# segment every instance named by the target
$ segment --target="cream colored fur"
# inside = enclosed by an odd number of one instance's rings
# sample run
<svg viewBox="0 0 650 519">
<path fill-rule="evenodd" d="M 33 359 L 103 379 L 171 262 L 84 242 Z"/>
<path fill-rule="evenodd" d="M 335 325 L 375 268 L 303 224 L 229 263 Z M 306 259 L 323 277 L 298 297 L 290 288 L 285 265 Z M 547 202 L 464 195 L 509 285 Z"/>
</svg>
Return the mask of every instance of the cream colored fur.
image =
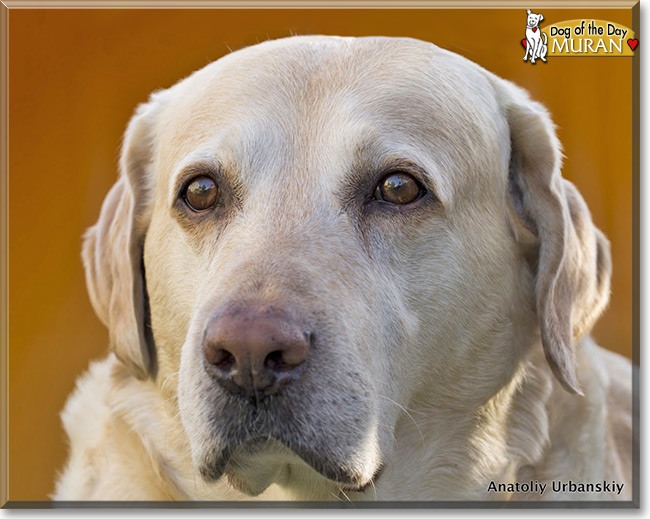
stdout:
<svg viewBox="0 0 650 519">
<path fill-rule="evenodd" d="M 596 346 L 587 334 L 608 300 L 610 265 L 608 241 L 594 226 L 580 193 L 560 175 L 560 146 L 546 111 L 518 88 L 458 56 L 414 39 L 298 37 L 268 42 L 229 55 L 153 97 L 137 111 L 126 132 L 119 179 L 106 200 L 99 221 L 87 234 L 83 254 L 93 308 L 110 329 L 112 353 L 81 378 L 61 417 L 70 440 L 70 456 L 52 496 L 60 500 L 218 500 L 242 499 L 355 500 L 631 499 L 631 363 Z M 248 424 L 249 406 L 226 395 L 201 367 L 200 346 L 207 320 L 222 306 L 239 300 L 298 305 L 309 313 L 316 340 L 302 379 L 259 409 L 258 433 L 275 439 L 251 451 L 237 448 L 222 467 L 217 460 L 236 443 L 238 421 Z M 178 200 L 178 183 L 188 171 L 218 171 L 224 206 L 209 218 L 195 219 Z M 383 173 L 397 170 L 417 171 L 429 194 L 421 203 L 395 209 L 376 204 L 370 196 Z M 488 491 L 489 484 L 522 481 L 594 483 L 613 480 L 624 485 L 621 493 L 510 493 Z"/>
</svg>

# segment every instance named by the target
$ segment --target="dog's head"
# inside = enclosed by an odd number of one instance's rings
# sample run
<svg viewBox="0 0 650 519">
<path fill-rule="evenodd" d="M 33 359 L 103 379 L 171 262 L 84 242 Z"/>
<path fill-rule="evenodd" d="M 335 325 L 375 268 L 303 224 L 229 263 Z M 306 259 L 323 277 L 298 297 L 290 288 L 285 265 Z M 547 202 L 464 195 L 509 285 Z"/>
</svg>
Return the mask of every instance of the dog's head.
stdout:
<svg viewBox="0 0 650 519">
<path fill-rule="evenodd" d="M 607 242 L 591 222 L 589 212 L 574 186 L 561 177 L 559 144 L 546 111 L 520 89 L 456 55 L 426 43 L 408 39 L 297 37 L 265 43 L 235 52 L 193 74 L 138 109 L 126 132 L 119 179 L 106 199 L 98 223 L 88 232 L 83 253 L 91 299 L 98 314 L 110 329 L 113 351 L 139 377 L 151 376 L 177 401 L 196 469 L 210 480 L 226 474 L 234 485 L 252 495 L 292 474 L 328 479 L 347 489 L 363 488 L 391 457 L 395 427 L 403 408 L 417 401 L 474 410 L 507 384 L 527 352 L 541 342 L 553 372 L 569 391 L 580 391 L 574 360 L 574 342 L 588 331 L 609 297 L 609 254 Z"/>
<path fill-rule="evenodd" d="M 544 18 L 542 14 L 537 14 L 533 13 L 529 8 L 527 11 L 527 27 L 532 28 L 538 27 L 539 24 Z"/>
</svg>

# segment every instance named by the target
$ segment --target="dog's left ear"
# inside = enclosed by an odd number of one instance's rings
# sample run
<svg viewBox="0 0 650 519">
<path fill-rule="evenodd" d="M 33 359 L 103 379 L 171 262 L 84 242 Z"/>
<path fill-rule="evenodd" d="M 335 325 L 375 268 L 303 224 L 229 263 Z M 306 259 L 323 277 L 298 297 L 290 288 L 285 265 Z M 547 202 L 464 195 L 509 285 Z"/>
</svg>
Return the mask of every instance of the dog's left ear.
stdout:
<svg viewBox="0 0 650 519">
<path fill-rule="evenodd" d="M 153 139 L 152 120 L 156 112 L 154 101 L 140 106 L 131 120 L 125 133 L 120 164 L 119 178 L 105 198 L 97 223 L 87 231 L 82 250 L 82 257 L 85 268 L 87 286 L 91 301 L 98 316 L 109 329 L 111 348 L 114 353 L 137 377 L 143 379 L 155 371 L 155 351 L 151 334 L 147 326 L 148 309 L 143 268 L 143 244 L 149 218 L 153 187 L 148 184 L 152 182 L 151 170 Z"/>
<path fill-rule="evenodd" d="M 584 334 L 588 333 L 609 300 L 611 261 L 609 242 L 593 224 L 586 204 L 574 185 L 561 176 L 561 148 L 548 113 L 543 106 L 531 100 L 525 91 L 506 81 L 493 78 L 500 107 L 507 121 L 510 141 L 504 152 L 509 154 L 509 185 L 510 219 L 517 241 L 535 273 L 535 292 L 537 313 L 545 355 L 554 374 L 568 391 L 581 394 L 576 373 L 575 344 Z"/>
<path fill-rule="evenodd" d="M 542 14 L 539 14 L 538 23 L 544 20 L 544 18 Z"/>
</svg>

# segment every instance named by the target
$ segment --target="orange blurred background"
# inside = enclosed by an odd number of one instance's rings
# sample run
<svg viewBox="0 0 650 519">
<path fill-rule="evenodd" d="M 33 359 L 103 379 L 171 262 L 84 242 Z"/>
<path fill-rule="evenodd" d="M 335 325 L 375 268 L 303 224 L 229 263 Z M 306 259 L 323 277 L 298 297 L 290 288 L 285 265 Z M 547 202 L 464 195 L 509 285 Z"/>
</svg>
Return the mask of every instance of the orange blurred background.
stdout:
<svg viewBox="0 0 650 519">
<path fill-rule="evenodd" d="M 142 10 L 11 10 L 9 16 L 9 496 L 11 500 L 45 500 L 53 489 L 54 473 L 65 462 L 65 439 L 58 416 L 67 395 L 90 360 L 105 355 L 109 336 L 94 314 L 87 296 L 79 254 L 82 232 L 96 221 L 103 198 L 115 179 L 120 137 L 133 110 L 153 90 L 167 87 L 193 71 L 233 50 L 265 40 L 297 34 L 312 34 L 409 36 L 429 41 L 456 52 L 525 87 L 551 110 L 566 152 L 564 175 L 576 184 L 591 208 L 596 225 L 611 239 L 614 269 L 611 303 L 592 334 L 601 345 L 631 357 L 632 346 L 632 58 L 550 58 L 547 64 L 524 64 L 521 44 L 526 22 L 525 10 Z M 564 20 L 587 18 L 614 21 L 632 28 L 632 10 L 545 9 L 543 26 Z"/>
</svg>

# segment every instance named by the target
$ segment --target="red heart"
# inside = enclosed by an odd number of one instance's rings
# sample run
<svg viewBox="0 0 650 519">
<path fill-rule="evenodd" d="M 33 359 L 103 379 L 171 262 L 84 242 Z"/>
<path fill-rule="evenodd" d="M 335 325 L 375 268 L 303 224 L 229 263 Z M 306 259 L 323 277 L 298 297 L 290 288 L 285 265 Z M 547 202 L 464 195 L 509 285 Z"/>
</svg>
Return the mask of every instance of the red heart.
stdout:
<svg viewBox="0 0 650 519">
<path fill-rule="evenodd" d="M 533 30 L 531 31 L 536 32 L 537 31 L 537 27 L 531 29 Z"/>
<path fill-rule="evenodd" d="M 634 38 L 636 39 L 628 39 L 627 42 L 630 48 L 634 51 L 636 47 L 637 47 L 639 42 L 638 39 Z"/>
<path fill-rule="evenodd" d="M 522 44 L 524 48 L 527 48 L 527 41 L 525 38 L 521 40 L 521 44 Z"/>
</svg>

